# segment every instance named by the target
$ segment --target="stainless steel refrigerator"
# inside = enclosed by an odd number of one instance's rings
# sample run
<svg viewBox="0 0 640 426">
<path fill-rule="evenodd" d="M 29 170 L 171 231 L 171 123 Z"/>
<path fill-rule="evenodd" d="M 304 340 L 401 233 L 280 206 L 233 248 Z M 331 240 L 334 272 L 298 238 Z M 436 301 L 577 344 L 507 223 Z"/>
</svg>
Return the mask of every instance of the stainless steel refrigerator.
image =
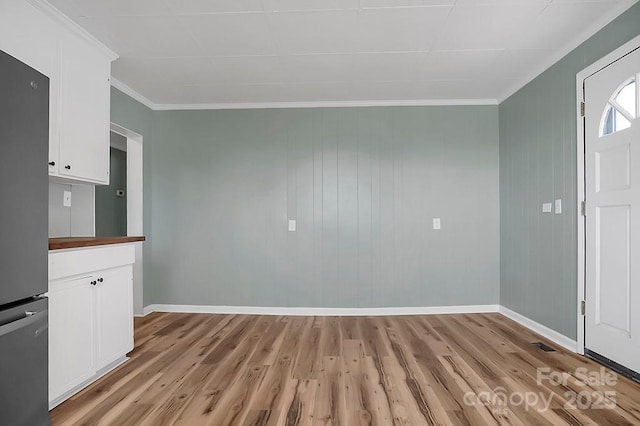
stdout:
<svg viewBox="0 0 640 426">
<path fill-rule="evenodd" d="M 49 79 L 45 76 L 0 50 L 0 424 L 13 426 L 49 424 L 48 403 L 48 309 L 47 298 L 42 296 L 48 289 L 48 189 Z"/>
</svg>

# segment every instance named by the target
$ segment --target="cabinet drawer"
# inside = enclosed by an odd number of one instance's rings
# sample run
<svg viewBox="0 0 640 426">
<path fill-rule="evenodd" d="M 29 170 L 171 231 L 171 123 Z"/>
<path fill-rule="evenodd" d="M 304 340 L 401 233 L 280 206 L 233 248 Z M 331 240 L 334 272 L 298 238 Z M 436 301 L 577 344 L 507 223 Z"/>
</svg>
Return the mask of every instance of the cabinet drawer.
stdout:
<svg viewBox="0 0 640 426">
<path fill-rule="evenodd" d="M 54 251 L 49 252 L 49 281 L 91 273 L 102 270 L 135 263 L 135 248 L 133 244 L 125 244 L 123 245 L 114 245 L 99 247 L 93 247 L 78 249 Z"/>
</svg>

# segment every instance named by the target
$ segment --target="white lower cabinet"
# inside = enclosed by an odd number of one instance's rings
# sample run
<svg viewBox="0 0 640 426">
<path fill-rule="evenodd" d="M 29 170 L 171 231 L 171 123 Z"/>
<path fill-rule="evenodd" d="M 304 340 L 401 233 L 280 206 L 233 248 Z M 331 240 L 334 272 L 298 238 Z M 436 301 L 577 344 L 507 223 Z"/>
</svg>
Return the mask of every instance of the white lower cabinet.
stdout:
<svg viewBox="0 0 640 426">
<path fill-rule="evenodd" d="M 133 349 L 133 270 L 134 246 L 124 246 L 125 254 L 111 246 L 107 249 L 97 248 L 64 252 L 50 252 L 50 275 L 55 277 L 49 284 L 49 407 L 53 408 L 126 359 L 126 354 Z M 75 274 L 91 263 L 112 266 L 99 270 Z M 72 277 L 59 276 L 63 273 L 75 273 Z M 114 255 L 109 258 L 104 255 Z"/>
<path fill-rule="evenodd" d="M 98 282 L 95 288 L 95 295 L 94 302 L 95 310 L 94 314 L 96 335 L 96 359 L 98 367 L 102 368 L 117 360 L 133 349 L 133 339 L 132 266 L 105 271 L 99 275 Z"/>
<path fill-rule="evenodd" d="M 93 376 L 96 372 L 93 361 L 95 328 L 93 311 L 95 292 L 88 277 L 58 282 L 49 292 L 49 395 L 51 401 Z"/>
</svg>

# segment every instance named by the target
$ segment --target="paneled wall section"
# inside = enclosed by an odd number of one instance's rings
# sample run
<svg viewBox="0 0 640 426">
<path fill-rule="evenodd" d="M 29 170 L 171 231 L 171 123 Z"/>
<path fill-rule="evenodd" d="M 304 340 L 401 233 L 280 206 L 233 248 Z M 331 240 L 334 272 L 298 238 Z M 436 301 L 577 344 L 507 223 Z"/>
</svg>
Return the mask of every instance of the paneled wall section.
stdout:
<svg viewBox="0 0 640 426">
<path fill-rule="evenodd" d="M 500 300 L 501 304 L 557 331 L 571 338 L 577 338 L 577 202 L 576 73 L 604 56 L 640 33 L 640 3 L 630 9 L 500 105 L 499 110 L 500 137 L 501 259 L 501 273 Z M 542 203 L 560 198 L 563 202 L 563 215 L 545 214 L 541 212 Z"/>
<path fill-rule="evenodd" d="M 416 107 L 219 111 L 174 111 L 153 113 L 153 143 L 145 145 L 152 171 L 144 192 L 152 192 L 150 254 L 147 258 L 145 303 L 322 307 L 435 306 L 497 303 L 499 290 L 498 137 L 496 105 L 471 107 Z M 434 216 L 442 219 L 442 230 L 431 230 Z M 297 232 L 287 232 L 287 220 L 297 220 Z"/>
</svg>

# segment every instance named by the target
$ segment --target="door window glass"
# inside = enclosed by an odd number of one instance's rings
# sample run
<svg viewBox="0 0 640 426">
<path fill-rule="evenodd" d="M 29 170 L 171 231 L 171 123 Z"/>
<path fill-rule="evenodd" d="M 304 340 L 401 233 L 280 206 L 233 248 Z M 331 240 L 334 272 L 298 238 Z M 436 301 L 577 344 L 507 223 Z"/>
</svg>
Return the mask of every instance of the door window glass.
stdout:
<svg viewBox="0 0 640 426">
<path fill-rule="evenodd" d="M 621 85 L 617 89 L 611 97 L 605 108 L 602 116 L 600 132 L 600 137 L 608 135 L 631 127 L 631 121 L 637 118 L 638 108 L 638 86 L 636 76 L 631 77 L 633 78 L 628 79 Z"/>
</svg>

